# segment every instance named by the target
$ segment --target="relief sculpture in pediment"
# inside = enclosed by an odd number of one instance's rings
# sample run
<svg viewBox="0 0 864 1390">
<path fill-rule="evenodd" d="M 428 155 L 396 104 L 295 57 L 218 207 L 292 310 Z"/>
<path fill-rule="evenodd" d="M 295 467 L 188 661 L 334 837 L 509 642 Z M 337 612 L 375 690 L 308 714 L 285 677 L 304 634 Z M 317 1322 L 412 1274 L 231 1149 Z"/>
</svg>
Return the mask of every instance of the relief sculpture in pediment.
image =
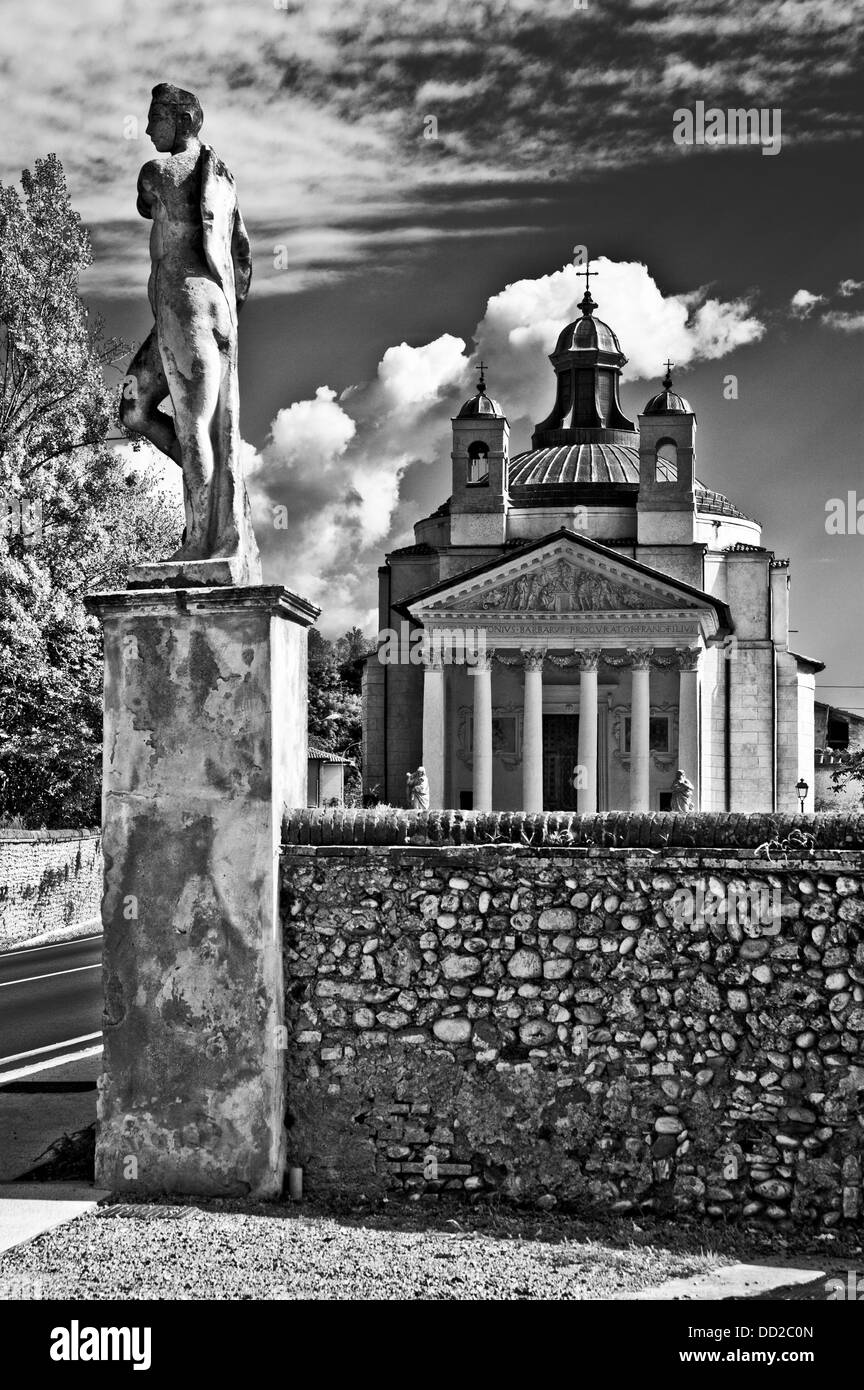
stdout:
<svg viewBox="0 0 864 1390">
<path fill-rule="evenodd" d="M 561 559 L 553 567 L 531 574 L 522 574 L 504 585 L 487 593 L 482 600 L 482 607 L 487 610 L 564 612 L 611 611 L 647 607 L 667 607 L 667 601 L 654 598 L 646 600 L 646 596 L 629 587 L 586 569 L 578 569 Z"/>
</svg>

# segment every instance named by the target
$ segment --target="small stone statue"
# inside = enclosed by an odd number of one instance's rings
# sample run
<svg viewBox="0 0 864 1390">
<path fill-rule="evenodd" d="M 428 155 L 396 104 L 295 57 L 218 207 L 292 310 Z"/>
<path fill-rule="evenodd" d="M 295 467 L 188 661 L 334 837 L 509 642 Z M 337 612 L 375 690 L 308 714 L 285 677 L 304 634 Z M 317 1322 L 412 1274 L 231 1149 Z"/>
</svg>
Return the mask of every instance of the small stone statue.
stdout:
<svg viewBox="0 0 864 1390">
<path fill-rule="evenodd" d="M 260 583 L 260 564 L 241 470 L 237 365 L 237 317 L 251 282 L 251 254 L 232 175 L 210 146 L 198 139 L 204 113 L 196 96 L 165 82 L 153 88 L 147 131 L 158 153 L 139 171 L 137 207 L 140 215 L 152 221 L 149 299 L 156 323 L 129 366 L 120 407 L 120 420 L 163 452 L 182 468 L 186 514 L 185 541 L 164 568 L 173 569 L 175 582 L 230 584 Z M 172 416 L 159 408 L 171 398 Z"/>
<path fill-rule="evenodd" d="M 694 808 L 694 787 L 682 770 L 678 769 L 671 790 L 671 800 L 670 807 L 673 812 L 686 813 L 692 812 Z"/>
<path fill-rule="evenodd" d="M 429 782 L 424 767 L 419 766 L 414 774 L 410 773 L 406 774 L 408 804 L 410 809 L 417 810 L 429 810 Z"/>
</svg>

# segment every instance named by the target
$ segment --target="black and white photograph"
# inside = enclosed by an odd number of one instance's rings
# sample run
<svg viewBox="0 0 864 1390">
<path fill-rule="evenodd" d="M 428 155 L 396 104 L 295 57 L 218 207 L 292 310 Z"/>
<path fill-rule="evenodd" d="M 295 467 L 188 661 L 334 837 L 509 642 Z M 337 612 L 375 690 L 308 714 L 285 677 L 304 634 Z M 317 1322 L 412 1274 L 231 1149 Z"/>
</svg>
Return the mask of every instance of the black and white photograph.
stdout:
<svg viewBox="0 0 864 1390">
<path fill-rule="evenodd" d="M 839 0 L 0 0 L 0 1317 L 49 1384 L 106 1362 L 115 1373 L 220 1370 L 219 1340 L 265 1337 L 275 1303 L 583 1303 L 574 1330 L 620 1347 L 619 1370 L 804 1365 L 824 1375 L 856 1351 L 853 1317 L 822 1306 L 864 1299 L 864 2 Z"/>
</svg>

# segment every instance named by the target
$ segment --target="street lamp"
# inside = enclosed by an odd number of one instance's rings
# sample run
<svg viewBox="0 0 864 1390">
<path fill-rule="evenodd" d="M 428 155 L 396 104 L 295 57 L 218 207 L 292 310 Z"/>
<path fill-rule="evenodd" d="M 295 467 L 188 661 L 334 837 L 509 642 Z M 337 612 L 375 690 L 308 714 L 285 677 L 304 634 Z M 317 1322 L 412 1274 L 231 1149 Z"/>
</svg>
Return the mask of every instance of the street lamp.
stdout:
<svg viewBox="0 0 864 1390">
<path fill-rule="evenodd" d="M 801 777 L 796 784 L 796 791 L 799 799 L 801 815 L 804 813 L 804 803 L 809 790 L 809 785 L 805 779 Z"/>
</svg>

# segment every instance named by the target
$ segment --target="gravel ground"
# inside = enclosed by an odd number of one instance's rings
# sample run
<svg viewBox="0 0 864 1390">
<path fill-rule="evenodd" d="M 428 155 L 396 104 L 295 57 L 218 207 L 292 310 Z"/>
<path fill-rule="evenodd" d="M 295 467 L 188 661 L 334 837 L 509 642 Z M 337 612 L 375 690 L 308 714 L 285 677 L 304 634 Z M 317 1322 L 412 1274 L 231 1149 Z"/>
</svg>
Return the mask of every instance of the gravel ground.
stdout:
<svg viewBox="0 0 864 1390">
<path fill-rule="evenodd" d="M 587 1223 L 571 1217 L 402 1204 L 341 1215 L 312 1208 L 232 1202 L 190 1203 L 109 1206 L 9 1252 L 0 1261 L 0 1285 L 19 1286 L 24 1279 L 38 1282 L 42 1298 L 109 1299 L 355 1299 L 420 1300 L 603 1299 L 746 1258 L 749 1262 L 768 1257 L 751 1232 L 742 1242 L 738 1234 L 706 1242 L 704 1231 L 654 1222 Z M 770 1242 L 772 1258 L 807 1264 L 802 1249 L 778 1251 L 776 1239 Z M 825 1269 L 826 1246 L 810 1243 L 810 1260 Z"/>
</svg>

